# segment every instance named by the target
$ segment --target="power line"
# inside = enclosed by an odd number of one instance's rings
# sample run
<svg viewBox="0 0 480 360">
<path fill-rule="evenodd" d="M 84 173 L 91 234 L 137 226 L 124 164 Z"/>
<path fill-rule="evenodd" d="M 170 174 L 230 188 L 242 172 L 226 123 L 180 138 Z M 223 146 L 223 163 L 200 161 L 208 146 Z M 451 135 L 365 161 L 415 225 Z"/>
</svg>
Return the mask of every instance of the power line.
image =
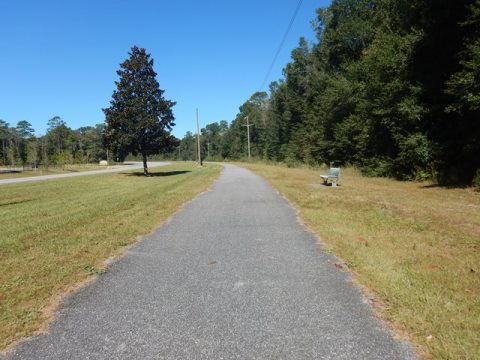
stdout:
<svg viewBox="0 0 480 360">
<path fill-rule="evenodd" d="M 264 79 L 260 88 L 259 91 L 263 91 L 262 90 L 265 84 L 268 79 L 271 72 L 279 54 L 289 33 L 292 26 L 300 8 L 302 4 L 303 0 L 299 0 L 298 4 L 292 17 L 285 33 L 278 48 L 276 53 Z"/>
</svg>

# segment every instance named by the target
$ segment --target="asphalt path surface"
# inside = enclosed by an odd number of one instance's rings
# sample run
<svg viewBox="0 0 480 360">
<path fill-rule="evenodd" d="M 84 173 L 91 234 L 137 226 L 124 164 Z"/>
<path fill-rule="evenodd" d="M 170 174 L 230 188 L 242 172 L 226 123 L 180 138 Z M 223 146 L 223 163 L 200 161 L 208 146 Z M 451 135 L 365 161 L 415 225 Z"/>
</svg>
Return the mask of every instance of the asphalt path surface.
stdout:
<svg viewBox="0 0 480 360">
<path fill-rule="evenodd" d="M 73 177 L 82 176 L 103 174 L 114 173 L 138 169 L 143 169 L 143 163 L 139 162 L 132 162 L 123 165 L 112 168 L 108 168 L 97 170 L 77 172 L 49 175 L 43 175 L 28 177 L 5 179 L 0 179 L 0 185 L 15 184 L 29 182 L 34 182 L 55 179 Z M 152 167 L 164 166 L 170 164 L 167 162 L 148 162 L 149 168 Z"/>
<path fill-rule="evenodd" d="M 261 178 L 244 169 L 227 164 L 221 176 L 208 193 L 201 194 L 150 236 L 143 238 L 94 282 L 64 300 L 57 312 L 48 334 L 32 338 L 20 344 L 8 355 L 8 359 L 380 359 L 416 359 L 407 343 L 394 339 L 392 332 L 376 318 L 368 301 L 351 281 L 349 274 L 336 268 L 334 256 L 322 251 L 315 237 L 298 222 L 295 210 Z"/>
</svg>

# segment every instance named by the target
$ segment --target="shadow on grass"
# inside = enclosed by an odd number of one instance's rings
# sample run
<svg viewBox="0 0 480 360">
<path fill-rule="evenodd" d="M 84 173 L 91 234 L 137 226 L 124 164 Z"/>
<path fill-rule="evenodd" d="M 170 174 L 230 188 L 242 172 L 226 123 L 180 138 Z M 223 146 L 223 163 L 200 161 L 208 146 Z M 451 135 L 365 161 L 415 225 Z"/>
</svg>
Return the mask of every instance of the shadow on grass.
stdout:
<svg viewBox="0 0 480 360">
<path fill-rule="evenodd" d="M 464 189 L 473 188 L 473 187 L 468 185 L 462 184 L 456 184 L 458 185 L 452 184 L 448 185 L 450 184 L 443 185 L 435 183 L 434 184 L 420 185 L 419 188 L 424 189 L 438 188 L 449 189 Z"/>
<path fill-rule="evenodd" d="M 342 185 L 338 184 L 334 186 L 333 185 L 332 183 L 324 184 L 326 183 L 320 183 L 320 186 L 325 187 L 334 187 L 332 188 L 338 187 L 342 187 L 340 186 Z"/>
<path fill-rule="evenodd" d="M 27 199 L 25 200 L 21 200 L 13 201 L 2 203 L 0 203 L 0 207 L 14 205 L 21 204 L 23 203 L 32 201 L 31 199 Z"/>
<path fill-rule="evenodd" d="M 14 170 L 2 170 L 1 169 L 0 174 L 18 174 L 23 172 L 24 171 Z"/>
<path fill-rule="evenodd" d="M 182 170 L 180 171 L 167 171 L 161 172 L 163 171 L 157 172 L 150 172 L 148 176 L 149 177 L 162 177 L 180 175 L 192 172 L 189 170 Z M 131 176 L 144 177 L 144 176 L 143 172 L 134 172 L 130 173 L 121 173 L 128 176 Z"/>
</svg>

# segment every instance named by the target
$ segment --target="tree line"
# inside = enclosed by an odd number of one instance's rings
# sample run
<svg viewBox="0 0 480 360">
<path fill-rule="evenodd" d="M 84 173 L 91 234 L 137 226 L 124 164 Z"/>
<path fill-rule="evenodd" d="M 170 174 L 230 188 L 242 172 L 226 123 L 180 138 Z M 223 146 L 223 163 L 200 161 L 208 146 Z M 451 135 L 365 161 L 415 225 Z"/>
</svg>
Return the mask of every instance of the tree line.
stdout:
<svg viewBox="0 0 480 360">
<path fill-rule="evenodd" d="M 313 165 L 352 165 L 361 169 L 364 174 L 374 176 L 387 176 L 405 180 L 435 178 L 442 184 L 471 183 L 474 178 L 480 179 L 480 0 L 333 0 L 330 6 L 318 9 L 313 23 L 317 40 L 310 44 L 302 37 L 291 55 L 291 60 L 283 70 L 283 77 L 271 83 L 268 92 L 258 91 L 239 107 L 239 113 L 230 123 L 225 120 L 209 124 L 201 130 L 202 152 L 209 160 L 240 159 L 247 156 L 247 132 L 244 125 L 248 116 L 252 157 L 291 164 L 302 163 Z M 120 77 L 109 108 L 104 109 L 107 123 L 72 131 L 59 116 L 49 120 L 47 134 L 36 138 L 28 121 L 21 121 L 14 127 L 0 120 L 1 150 L 0 163 L 4 165 L 32 164 L 57 165 L 94 162 L 107 157 L 107 148 L 121 161 L 129 154 L 141 155 L 147 175 L 147 156 L 168 152 L 172 158 L 185 160 L 196 159 L 195 136 L 189 132 L 180 141 L 170 134 L 174 121 L 172 109 L 176 102 L 164 99 L 153 69 L 153 61 L 143 48 L 133 47 L 117 73 Z"/>
<path fill-rule="evenodd" d="M 16 126 L 10 126 L 5 120 L 0 120 L 0 136 L 2 144 L 0 150 L 0 164 L 4 166 L 18 167 L 19 166 L 36 168 L 40 165 L 45 168 L 52 166 L 63 166 L 67 164 L 77 164 L 96 163 L 107 156 L 104 141 L 105 125 L 87 126 L 72 130 L 61 117 L 56 116 L 48 120 L 46 135 L 36 136 L 32 125 L 26 120 L 19 121 Z"/>
<path fill-rule="evenodd" d="M 105 116 L 105 123 L 72 130 L 60 117 L 56 116 L 47 121 L 48 129 L 44 136 L 36 137 L 32 125 L 26 120 L 19 121 L 16 127 L 11 127 L 4 121 L 0 119 L 0 134 L 2 142 L 0 165 L 14 167 L 27 165 L 37 169 L 40 162 L 45 169 L 51 165 L 82 164 L 95 163 L 102 159 L 108 160 L 109 149 L 113 160 L 122 161 L 129 155 L 135 157 L 140 155 L 143 161 L 145 175 L 148 175 L 147 156 L 170 153 L 178 146 L 179 140 L 170 134 L 175 123 L 172 108 L 176 103 L 163 97 L 164 90 L 160 89 L 153 66 L 154 61 L 144 48 L 134 46 L 129 53 L 129 58 L 120 64 L 121 69 L 117 71 L 119 77 L 108 108 L 103 109 Z"/>
<path fill-rule="evenodd" d="M 290 163 L 355 165 L 368 175 L 393 177 L 406 180 L 435 178 L 441 183 L 470 183 L 480 168 L 480 0 L 333 0 L 330 6 L 317 10 L 315 21 L 316 41 L 311 45 L 301 37 L 298 47 L 291 52 L 291 60 L 284 69 L 282 78 L 271 83 L 268 92 L 255 92 L 239 109 L 239 113 L 231 123 L 223 121 L 207 125 L 202 131 L 203 154 L 209 153 L 212 159 L 241 159 L 247 155 L 247 132 L 244 126 L 246 116 L 253 125 L 250 129 L 252 157 Z M 186 133 L 177 150 L 177 158 L 195 158 L 193 133 Z"/>
</svg>

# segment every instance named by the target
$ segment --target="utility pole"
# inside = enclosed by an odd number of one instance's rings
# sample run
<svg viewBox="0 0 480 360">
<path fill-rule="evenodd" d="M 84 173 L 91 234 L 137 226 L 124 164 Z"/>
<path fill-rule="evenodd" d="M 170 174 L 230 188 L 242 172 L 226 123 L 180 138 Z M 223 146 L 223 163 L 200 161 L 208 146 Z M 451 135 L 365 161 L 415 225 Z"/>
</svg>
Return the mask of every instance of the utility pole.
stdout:
<svg viewBox="0 0 480 360">
<path fill-rule="evenodd" d="M 201 153 L 200 146 L 200 133 L 199 129 L 198 112 L 198 107 L 196 110 L 196 115 L 197 133 L 197 142 L 198 158 L 198 162 L 201 167 L 202 165 Z"/>
<path fill-rule="evenodd" d="M 249 118 L 250 117 L 246 116 L 247 124 L 241 125 L 247 127 L 247 134 L 248 152 L 248 159 L 250 162 L 251 158 L 250 141 L 250 132 L 249 130 L 250 126 L 253 126 L 253 124 L 249 124 Z"/>
</svg>

